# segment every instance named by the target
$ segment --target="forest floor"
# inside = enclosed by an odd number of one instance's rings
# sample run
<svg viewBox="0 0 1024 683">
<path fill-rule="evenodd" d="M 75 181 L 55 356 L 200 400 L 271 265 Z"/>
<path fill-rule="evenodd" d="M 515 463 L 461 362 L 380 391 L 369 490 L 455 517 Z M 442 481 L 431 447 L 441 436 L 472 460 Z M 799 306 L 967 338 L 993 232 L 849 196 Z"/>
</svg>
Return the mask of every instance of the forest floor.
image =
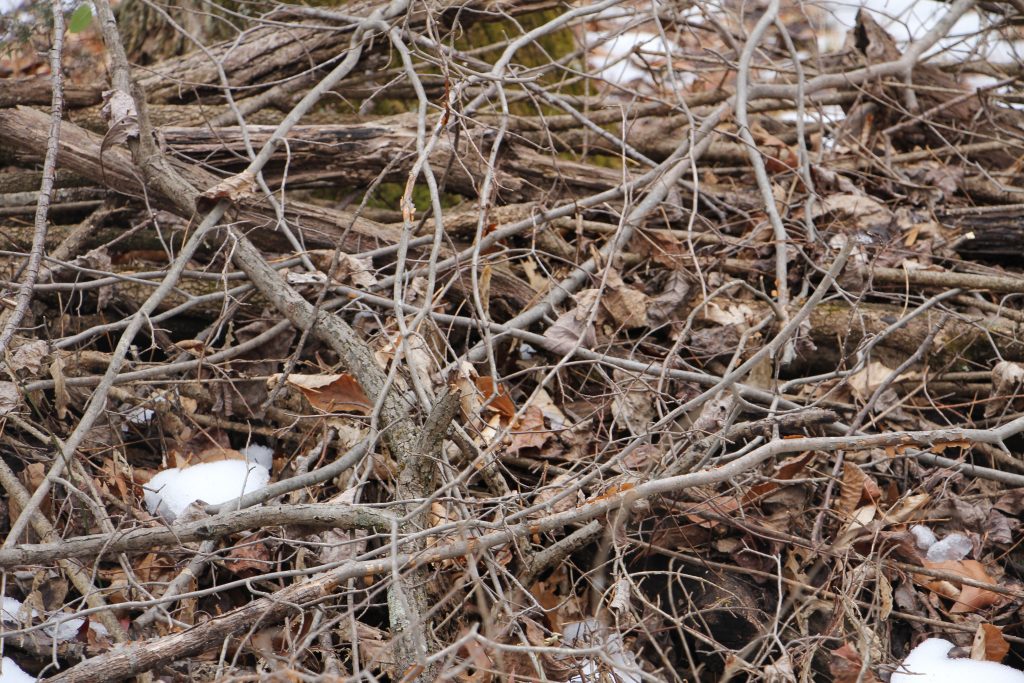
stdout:
<svg viewBox="0 0 1024 683">
<path fill-rule="evenodd" d="M 354 1 L 335 6 L 94 0 L 70 5 L 10 4 L 0 16 L 0 453 L 1 681 L 195 680 L 566 681 L 885 681 L 911 647 L 930 636 L 971 648 L 971 657 L 1024 668 L 1024 336 L 1024 118 L 1018 45 L 1021 2 L 926 1 L 859 8 L 777 2 L 691 5 L 686 2 Z"/>
</svg>

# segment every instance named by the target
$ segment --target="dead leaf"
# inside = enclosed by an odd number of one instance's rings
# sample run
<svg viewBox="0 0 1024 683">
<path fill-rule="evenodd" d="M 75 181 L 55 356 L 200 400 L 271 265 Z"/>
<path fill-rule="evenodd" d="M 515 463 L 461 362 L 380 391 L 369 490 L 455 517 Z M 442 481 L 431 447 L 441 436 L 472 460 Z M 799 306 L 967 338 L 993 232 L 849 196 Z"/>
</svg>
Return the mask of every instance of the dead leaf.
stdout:
<svg viewBox="0 0 1024 683">
<path fill-rule="evenodd" d="M 949 581 L 923 575 L 915 575 L 916 579 L 934 592 L 955 601 L 950 612 L 956 614 L 978 611 L 992 606 L 1000 601 L 1000 595 L 992 591 L 969 585 L 956 585 Z M 921 564 L 928 568 L 949 572 L 975 581 L 997 586 L 997 583 L 979 561 L 966 559 L 935 562 L 926 560 Z"/>
<path fill-rule="evenodd" d="M 134 99 L 127 93 L 122 90 L 113 89 L 102 92 L 102 96 L 104 103 L 100 113 L 101 117 L 108 125 L 108 130 L 101 144 L 101 155 L 108 146 L 124 144 L 129 138 L 139 138 L 138 116 Z"/>
<path fill-rule="evenodd" d="M 21 403 L 21 397 L 17 387 L 13 382 L 5 381 L 0 381 L 0 415 L 9 413 L 17 409 Z"/>
<path fill-rule="evenodd" d="M 620 369 L 615 369 L 612 374 L 615 384 L 615 392 L 612 398 L 611 412 L 617 423 L 625 427 L 635 435 L 646 433 L 650 426 L 655 420 L 656 403 L 653 389 L 648 386 L 644 378 Z"/>
<path fill-rule="evenodd" d="M 565 473 L 556 477 L 548 484 L 538 489 L 534 501 L 535 505 L 544 507 L 536 512 L 535 516 L 542 516 L 572 510 L 583 500 L 582 492 L 578 490 L 567 495 L 562 495 L 578 477 L 575 473 Z"/>
<path fill-rule="evenodd" d="M 206 353 L 207 347 L 205 343 L 199 340 L 193 339 L 189 339 L 185 340 L 181 340 L 174 343 L 174 346 L 190 354 L 195 357 L 200 357 Z"/>
<path fill-rule="evenodd" d="M 525 449 L 535 449 L 540 450 L 553 434 L 545 426 L 544 415 L 540 408 L 533 406 L 528 406 L 521 417 L 516 423 L 511 432 L 511 438 L 508 450 L 511 454 L 516 454 Z"/>
<path fill-rule="evenodd" d="M 256 183 L 255 174 L 250 171 L 244 171 L 240 173 L 225 179 L 208 189 L 199 195 L 200 210 L 206 205 L 211 205 L 221 200 L 227 200 L 233 204 L 252 197 L 255 193 Z"/>
<path fill-rule="evenodd" d="M 781 173 L 795 169 L 799 163 L 798 154 L 792 147 L 776 136 L 771 134 L 756 121 L 750 127 L 750 131 L 756 145 L 764 153 L 766 169 L 773 173 Z"/>
<path fill-rule="evenodd" d="M 315 375 L 289 374 L 286 378 L 287 384 L 299 389 L 314 408 L 326 413 L 349 412 L 367 415 L 371 413 L 374 405 L 351 374 L 325 374 Z M 281 375 L 277 374 L 268 379 L 268 387 L 280 381 Z"/>
<path fill-rule="evenodd" d="M 329 273 L 332 279 L 343 284 L 350 284 L 356 287 L 367 289 L 377 284 L 376 271 L 370 258 L 359 258 L 347 253 L 341 252 L 335 256 L 335 251 L 330 249 L 318 249 L 306 252 L 314 265 L 321 272 L 326 273 L 330 270 L 332 262 L 337 258 L 334 270 Z"/>
<path fill-rule="evenodd" d="M 916 516 L 921 510 L 931 499 L 930 494 L 923 493 L 902 498 L 897 504 L 884 513 L 884 517 L 887 523 L 894 524 L 908 521 Z"/>
<path fill-rule="evenodd" d="M 680 308 L 688 301 L 691 290 L 689 275 L 683 269 L 677 269 L 670 272 L 660 294 L 650 299 L 647 309 L 647 316 L 649 323 L 653 326 L 660 325 L 678 318 L 676 315 Z"/>
<path fill-rule="evenodd" d="M 862 231 L 884 229 L 889 227 L 894 219 L 893 213 L 883 204 L 872 198 L 865 195 L 836 193 L 826 196 L 816 203 L 811 215 L 812 219 L 817 219 L 826 214 L 832 214 L 841 221 L 852 224 L 852 227 Z"/>
<path fill-rule="evenodd" d="M 47 342 L 43 340 L 36 340 L 21 345 L 15 350 L 10 362 L 10 368 L 13 372 L 17 372 L 21 370 L 27 370 L 32 375 L 36 375 L 41 369 L 42 360 L 45 358 L 49 351 L 49 346 Z"/>
<path fill-rule="evenodd" d="M 541 274 L 535 260 L 531 257 L 527 257 L 522 262 L 522 267 L 527 277 L 527 281 L 531 288 L 539 294 L 545 294 L 550 288 L 552 282 Z"/>
<path fill-rule="evenodd" d="M 881 497 L 881 493 L 876 483 L 855 464 L 844 460 L 843 467 L 843 477 L 840 496 L 837 511 L 842 518 L 848 518 L 864 498 L 876 501 Z"/>
<path fill-rule="evenodd" d="M 593 322 L 589 320 L 591 308 L 579 305 L 569 311 L 560 315 L 552 325 L 544 331 L 543 336 L 550 341 L 548 349 L 554 353 L 564 355 L 570 353 L 577 347 L 589 349 L 596 345 L 596 335 Z M 577 298 L 588 292 L 595 293 L 597 290 L 584 290 Z"/>
<path fill-rule="evenodd" d="M 321 563 L 326 564 L 339 563 L 353 559 L 365 552 L 367 531 L 363 529 L 348 530 L 336 529 L 329 529 L 313 535 L 308 538 L 315 542 L 318 548 L 317 555 Z M 349 488 L 332 497 L 326 502 L 332 504 L 345 504 L 352 505 L 356 504 L 357 495 L 362 487 L 357 485 Z"/>
<path fill-rule="evenodd" d="M 774 493 L 781 488 L 780 482 L 792 479 L 801 472 L 814 455 L 813 450 L 795 457 L 790 458 L 783 462 L 773 477 L 773 480 L 752 486 L 740 496 L 732 494 L 726 494 L 715 496 L 695 505 L 686 506 L 693 513 L 686 516 L 696 524 L 710 528 L 718 524 L 717 520 L 708 518 L 698 512 L 706 511 L 721 515 L 726 515 L 744 506 L 754 503 L 767 496 Z"/>
<path fill-rule="evenodd" d="M 703 308 L 702 315 L 703 319 L 722 325 L 734 325 L 742 329 L 748 327 L 751 321 L 758 319 L 758 315 L 750 305 L 743 303 L 733 303 L 722 305 L 712 300 Z"/>
<path fill-rule="evenodd" d="M 271 562 L 270 552 L 266 544 L 259 538 L 259 534 L 252 534 L 240 540 L 228 553 L 223 562 L 224 568 L 236 575 L 244 578 L 261 575 L 266 573 Z"/>
<path fill-rule="evenodd" d="M 608 314 L 617 326 L 628 329 L 647 326 L 648 322 L 647 314 L 648 302 L 648 297 L 642 292 L 625 284 L 616 270 L 610 269 L 606 279 L 606 287 L 601 302 L 602 309 Z"/>
<path fill-rule="evenodd" d="M 185 467 L 197 464 L 227 460 L 236 460 L 245 461 L 246 457 L 241 453 L 234 449 L 217 446 L 214 446 L 198 452 L 189 454 L 186 463 L 175 465 L 179 467 Z"/>
<path fill-rule="evenodd" d="M 847 642 L 842 646 L 832 651 L 832 657 L 829 663 L 829 668 L 833 683 L 878 683 L 878 679 L 869 668 L 861 678 L 861 670 L 863 666 L 863 660 L 857 651 Z"/>
<path fill-rule="evenodd" d="M 1024 365 L 1007 361 L 999 361 L 993 368 L 991 372 L 991 397 L 985 408 L 984 414 L 986 418 L 990 418 L 1003 412 L 1009 402 L 1020 393 L 1020 389 L 1024 381 Z"/>
<path fill-rule="evenodd" d="M 1002 633 L 1002 629 L 992 624 L 983 623 L 978 626 L 972 645 L 971 659 L 982 661 L 990 661 L 1001 663 L 1011 648 Z"/>
<path fill-rule="evenodd" d="M 892 374 L 892 369 L 878 361 L 873 361 L 847 378 L 847 383 L 855 397 L 861 401 L 867 401 L 878 387 Z M 904 376 L 900 375 L 892 381 L 895 381 Z"/>
<path fill-rule="evenodd" d="M 483 397 L 483 409 L 493 412 L 510 419 L 515 416 L 516 412 L 515 406 L 504 386 L 497 382 L 491 376 L 477 376 L 474 381 L 477 389 Z"/>
</svg>

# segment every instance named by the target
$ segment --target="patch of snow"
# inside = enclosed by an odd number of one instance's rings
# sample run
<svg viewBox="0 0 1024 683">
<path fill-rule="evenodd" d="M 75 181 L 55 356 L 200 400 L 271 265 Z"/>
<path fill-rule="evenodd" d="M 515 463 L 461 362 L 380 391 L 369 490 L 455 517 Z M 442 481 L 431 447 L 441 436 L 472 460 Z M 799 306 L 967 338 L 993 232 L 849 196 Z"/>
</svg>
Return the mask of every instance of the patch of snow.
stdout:
<svg viewBox="0 0 1024 683">
<path fill-rule="evenodd" d="M 27 615 L 23 610 L 23 605 L 22 601 L 11 597 L 3 596 L 0 605 L 0 623 L 11 625 L 20 625 L 27 622 L 23 621 L 26 616 L 28 622 L 39 616 L 37 611 L 33 608 L 29 609 Z"/>
<path fill-rule="evenodd" d="M 893 672 L 890 683 L 961 683 L 974 680 L 990 683 L 1024 683 L 1024 672 L 996 662 L 967 659 L 951 658 L 946 655 L 955 645 L 943 639 L 931 638 L 924 641 L 911 651 L 897 670 Z"/>
<path fill-rule="evenodd" d="M 833 50 L 842 46 L 846 32 L 855 25 L 857 12 L 862 8 L 869 10 L 882 27 L 902 46 L 914 39 L 920 39 L 948 12 L 949 4 L 935 0 L 865 0 L 861 2 L 828 2 L 826 6 L 832 16 L 834 31 L 822 31 L 819 37 L 819 48 L 823 51 Z M 976 12 L 968 12 L 959 18 L 944 38 L 940 39 L 927 54 L 933 55 L 943 51 L 946 60 L 963 59 L 975 52 L 996 61 L 1017 61 L 1016 49 L 1013 41 L 998 40 L 983 44 L 978 32 L 984 27 L 981 16 Z"/>
<path fill-rule="evenodd" d="M 247 462 L 260 465 L 269 471 L 272 467 L 273 457 L 274 453 L 273 449 L 265 445 L 252 443 L 238 450 L 245 457 Z"/>
<path fill-rule="evenodd" d="M 58 642 L 63 642 L 74 640 L 77 636 L 86 619 L 80 618 L 59 619 L 61 615 L 57 614 L 50 618 L 43 628 L 45 633 Z"/>
<path fill-rule="evenodd" d="M 964 559 L 973 549 L 973 543 L 965 536 L 958 533 L 953 533 L 936 542 L 929 547 L 927 553 L 927 559 L 932 562 L 951 561 L 956 561 Z"/>
<path fill-rule="evenodd" d="M 43 625 L 43 631 L 49 636 L 58 642 L 74 641 L 86 619 L 74 617 L 68 618 L 68 614 L 59 612 L 52 615 Z M 2 596 L 0 604 L 0 621 L 5 625 L 19 628 L 27 626 L 41 615 L 34 607 L 26 620 L 21 617 L 25 614 L 23 602 L 15 598 Z M 105 637 L 109 635 L 107 629 L 101 624 L 91 620 L 88 627 L 99 636 Z M 0 683 L 5 679 L 0 676 Z"/>
<path fill-rule="evenodd" d="M 29 674 L 20 668 L 13 660 L 8 657 L 2 657 L 2 669 L 0 669 L 0 683 L 35 683 L 36 677 Z"/>
<path fill-rule="evenodd" d="M 156 414 L 152 409 L 137 407 L 128 412 L 125 418 L 128 422 L 135 425 L 140 426 L 148 424 Z M 127 430 L 127 425 L 122 428 Z"/>
<path fill-rule="evenodd" d="M 631 29 L 619 32 L 589 31 L 585 32 L 585 43 L 589 46 L 588 63 L 591 68 L 596 69 L 596 74 L 608 81 L 623 86 L 636 83 L 654 85 L 651 69 L 645 65 L 641 55 L 655 63 L 661 63 L 678 51 L 676 47 L 662 39 L 661 35 L 647 31 Z M 684 88 L 695 80 L 694 74 L 679 69 L 674 76 Z"/>
<path fill-rule="evenodd" d="M 596 619 L 586 619 L 582 621 L 566 623 L 563 629 L 563 642 L 567 647 L 586 648 L 597 647 L 606 654 L 601 659 L 588 658 L 579 662 L 579 673 L 569 678 L 569 683 L 596 683 L 607 680 L 615 680 L 621 683 L 643 683 L 639 673 L 640 669 L 632 652 L 624 648 L 620 633 L 608 632 Z M 608 676 L 608 668 L 612 669 L 613 676 Z"/>
<path fill-rule="evenodd" d="M 248 493 L 264 488 L 269 483 L 269 470 L 263 466 L 236 460 L 222 460 L 197 464 L 183 469 L 171 468 L 157 473 L 144 488 L 146 509 L 152 514 L 158 514 L 171 523 L 193 502 L 200 501 L 213 505 L 228 502 Z"/>
<path fill-rule="evenodd" d="M 910 532 L 914 537 L 917 548 L 927 551 L 930 547 L 936 543 L 937 539 L 936 535 L 929 527 L 919 524 L 911 527 Z"/>
</svg>

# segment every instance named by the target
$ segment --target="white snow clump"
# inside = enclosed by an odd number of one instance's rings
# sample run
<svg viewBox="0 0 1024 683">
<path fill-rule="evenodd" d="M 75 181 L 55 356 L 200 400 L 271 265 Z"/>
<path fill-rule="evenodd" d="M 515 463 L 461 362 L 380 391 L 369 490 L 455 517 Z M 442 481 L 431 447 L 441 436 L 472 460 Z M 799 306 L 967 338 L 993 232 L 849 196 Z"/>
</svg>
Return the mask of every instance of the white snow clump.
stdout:
<svg viewBox="0 0 1024 683">
<path fill-rule="evenodd" d="M 915 539 L 916 546 L 920 549 L 926 551 L 926 559 L 931 562 L 958 561 L 967 557 L 973 548 L 973 544 L 968 537 L 959 533 L 953 533 L 948 535 L 941 540 L 937 540 L 935 533 L 929 527 L 922 525 L 915 525 L 910 528 L 910 532 Z"/>
<path fill-rule="evenodd" d="M 919 524 L 911 526 L 910 533 L 914 536 L 916 545 L 919 549 L 927 551 L 930 547 L 936 543 L 937 539 L 936 535 L 929 527 Z"/>
<path fill-rule="evenodd" d="M 947 640 L 936 638 L 931 638 L 924 641 L 912 650 L 897 670 L 893 672 L 890 683 L 963 683 L 967 681 L 984 681 L 984 683 L 1024 683 L 1024 672 L 996 662 L 969 659 L 949 658 L 946 654 L 955 646 Z"/>
<path fill-rule="evenodd" d="M 928 548 L 926 557 L 930 562 L 953 561 L 963 560 L 971 551 L 973 546 L 970 540 L 965 536 L 958 533 L 954 533 L 949 535 L 933 544 Z"/>
<path fill-rule="evenodd" d="M 270 447 L 263 445 L 253 443 L 238 450 L 245 457 L 247 462 L 254 464 L 259 464 L 268 470 L 272 469 L 274 451 Z"/>
<path fill-rule="evenodd" d="M 2 670 L 0 670 L 0 683 L 35 683 L 36 677 L 29 674 L 20 668 L 13 660 L 8 657 L 2 657 Z"/>
<path fill-rule="evenodd" d="M 66 642 L 76 639 L 86 619 L 75 617 L 70 617 L 66 613 L 56 612 L 42 624 L 43 630 L 49 637 L 59 642 Z M 6 626 L 20 628 L 29 626 L 32 622 L 40 617 L 39 612 L 33 608 L 24 609 L 24 603 L 18 599 L 2 595 L 0 599 L 0 621 Z M 90 621 L 89 628 L 100 637 L 108 637 L 108 631 L 101 623 Z M 0 675 L 0 683 L 6 680 Z"/>
<path fill-rule="evenodd" d="M 3 596 L 0 600 L 0 622 L 7 625 L 17 625 L 26 624 L 38 616 L 38 612 L 33 607 L 23 613 L 23 603 L 19 599 Z"/>
<path fill-rule="evenodd" d="M 184 469 L 172 468 L 157 473 L 144 487 L 146 508 L 152 514 L 157 514 L 172 523 L 193 502 L 200 501 L 213 505 L 228 502 L 242 495 L 262 489 L 268 484 L 270 475 L 267 467 L 238 460 L 222 460 L 193 465 Z"/>
</svg>

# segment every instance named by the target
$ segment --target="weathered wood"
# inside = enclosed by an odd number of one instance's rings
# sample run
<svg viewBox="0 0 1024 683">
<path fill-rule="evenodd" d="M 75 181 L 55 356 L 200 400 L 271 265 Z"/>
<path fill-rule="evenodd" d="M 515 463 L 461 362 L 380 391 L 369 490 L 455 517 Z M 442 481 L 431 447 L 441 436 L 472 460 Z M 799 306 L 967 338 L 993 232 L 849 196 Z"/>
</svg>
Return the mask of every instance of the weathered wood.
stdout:
<svg viewBox="0 0 1024 683">
<path fill-rule="evenodd" d="M 353 27 L 343 25 L 333 29 L 325 28 L 323 20 L 295 22 L 295 16 L 284 9 L 267 18 L 291 23 L 286 31 L 279 24 L 261 25 L 243 33 L 238 40 L 228 40 L 174 59 L 165 60 L 135 74 L 149 101 L 161 103 L 222 101 L 220 67 L 231 85 L 274 84 L 331 60 L 348 49 Z M 492 19 L 502 15 L 516 16 L 558 6 L 549 0 L 503 2 L 499 0 L 472 0 L 451 2 L 411 11 L 405 21 L 412 27 L 421 26 L 431 17 L 463 22 Z M 380 5 L 373 0 L 356 0 L 345 5 L 344 13 L 349 16 L 367 16 Z M 374 49 L 386 51 L 388 42 L 384 39 Z"/>
<path fill-rule="evenodd" d="M 957 229 L 961 236 L 955 244 L 956 253 L 963 258 L 975 260 L 989 260 L 1019 264 L 1021 256 L 1024 251 L 1024 218 L 1019 207 L 1009 207 L 1004 211 L 980 213 L 975 215 L 965 214 L 939 217 L 942 222 Z"/>
<path fill-rule="evenodd" d="M 49 106 L 52 100 L 53 86 L 49 76 L 35 76 L 28 78 L 3 80 L 3 86 L 0 90 L 0 108 L 4 108 L 19 105 L 30 105 Z M 101 101 L 103 88 L 102 84 L 88 85 L 66 83 L 63 92 L 65 105 L 69 107 L 83 107 L 97 104 Z"/>
<path fill-rule="evenodd" d="M 333 209 L 291 200 L 285 207 L 285 215 L 291 226 L 310 248 L 333 248 L 339 246 L 349 254 L 396 245 L 401 237 L 401 230 L 356 216 L 353 212 Z M 101 137 L 65 121 L 62 125 L 58 160 L 62 166 L 131 198 L 142 199 L 143 193 L 139 176 L 126 150 L 111 146 L 103 150 Z M 0 110 L 0 145 L 11 147 L 30 157 L 39 155 L 44 148 L 50 119 L 42 112 L 26 107 Z M 261 197 L 239 202 L 235 210 L 237 219 L 253 232 L 253 238 L 262 248 L 274 251 L 292 251 L 291 246 L 277 227 L 277 218 L 271 206 Z M 534 289 L 504 268 L 496 268 L 491 287 L 494 294 L 508 299 L 514 306 L 524 304 L 535 296 Z M 175 168 L 195 187 L 202 191 L 214 186 L 221 179 L 195 165 L 174 161 Z M 150 204 L 189 218 L 171 199 L 148 192 L 146 196 Z M 458 278 L 456 288 L 463 291 L 470 287 L 468 278 Z M 452 253 L 445 248 L 443 255 Z"/>
<path fill-rule="evenodd" d="M 313 179 L 333 179 L 355 186 L 367 185 L 387 170 L 387 180 L 404 181 L 417 158 L 415 118 L 410 114 L 373 120 L 331 125 L 297 126 L 288 135 L 287 144 L 279 146 L 275 156 L 279 168 L 287 162 L 289 182 L 295 182 L 297 172 Z M 226 169 L 241 170 L 246 151 L 241 129 L 234 127 L 212 129 L 207 127 L 165 127 L 160 131 L 168 145 L 176 151 Z M 480 182 L 486 171 L 487 159 L 480 154 L 487 149 L 480 135 L 462 134 L 456 143 L 454 134 L 445 134 L 441 137 L 431 158 L 436 168 L 445 168 L 452 161 L 447 177 L 447 189 L 475 197 Z M 520 201 L 524 182 L 515 175 L 499 171 L 496 179 L 503 192 Z M 248 126 L 247 134 L 252 145 L 258 148 L 271 138 L 275 126 Z"/>
<path fill-rule="evenodd" d="M 923 63 L 914 67 L 911 80 L 918 110 L 912 112 L 907 109 L 906 85 L 897 79 L 885 79 L 870 84 L 864 89 L 876 107 L 874 115 L 866 118 L 875 129 L 883 133 L 900 149 L 913 149 L 918 146 L 944 147 L 989 141 L 1003 137 L 1010 139 L 1018 138 L 1019 125 L 1024 121 L 1024 114 L 1009 107 L 999 107 L 985 100 L 981 92 L 964 87 L 954 76 L 931 64 Z M 889 61 L 903 53 L 893 38 L 874 20 L 869 12 L 862 9 L 857 15 L 857 24 L 853 32 L 853 50 L 849 53 L 847 66 L 858 66 Z M 1016 154 L 989 151 L 965 156 L 990 168 L 1003 167 L 1013 162 Z"/>
</svg>

